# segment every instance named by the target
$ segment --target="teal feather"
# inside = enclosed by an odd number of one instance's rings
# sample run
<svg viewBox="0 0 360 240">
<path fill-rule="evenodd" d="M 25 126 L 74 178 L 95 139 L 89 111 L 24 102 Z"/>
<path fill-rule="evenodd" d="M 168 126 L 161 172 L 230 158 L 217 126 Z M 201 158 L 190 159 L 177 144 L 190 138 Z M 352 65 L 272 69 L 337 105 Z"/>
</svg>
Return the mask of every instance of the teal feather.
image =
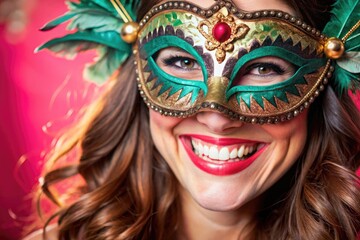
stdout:
<svg viewBox="0 0 360 240">
<path fill-rule="evenodd" d="M 330 37 L 336 37 L 341 39 L 350 29 L 350 28 L 356 24 L 360 17 L 360 0 L 337 0 L 333 6 L 331 13 L 332 13 L 331 18 L 329 22 L 325 27 L 323 31 L 324 34 Z M 359 33 L 360 29 L 356 32 Z"/>
<path fill-rule="evenodd" d="M 37 51 L 39 51 L 46 48 L 53 52 L 58 56 L 67 58 L 68 59 L 74 59 L 78 53 L 93 49 L 97 49 L 99 54 L 101 54 L 95 62 L 87 66 L 84 70 L 84 79 L 95 82 L 98 84 L 104 83 L 119 67 L 131 53 L 131 48 L 129 48 L 128 44 L 122 41 L 119 36 L 113 32 L 77 32 L 79 33 L 70 34 L 64 37 L 51 40 L 38 48 Z"/>
<path fill-rule="evenodd" d="M 353 34 L 346 40 L 345 47 L 347 52 L 352 51 L 360 52 L 360 32 L 358 33 Z"/>
<path fill-rule="evenodd" d="M 68 24 L 67 29 L 72 30 L 76 30 L 82 31 L 93 30 L 97 32 L 115 31 L 119 35 L 121 27 L 124 23 L 114 16 L 112 15 L 108 15 L 102 10 L 92 10 L 83 13 L 73 18 L 73 20 Z"/>
<path fill-rule="evenodd" d="M 337 64 L 342 68 L 347 71 L 351 73 L 360 73 L 360 52 L 353 52 L 349 51 L 351 52 L 346 52 L 342 58 L 338 60 L 337 59 Z"/>
<path fill-rule="evenodd" d="M 89 14 L 95 15 L 95 16 L 104 14 L 105 15 L 109 15 L 115 18 L 116 18 L 116 11 L 114 12 L 110 11 L 110 9 L 108 9 L 104 8 L 97 4 L 90 2 L 86 4 L 85 5 L 83 0 L 82 2 L 78 3 L 72 2 L 67 2 L 67 5 L 70 11 L 63 15 L 46 24 L 45 26 L 40 29 L 43 31 L 47 31 L 52 29 L 63 23 L 72 19 L 72 18 L 81 16 L 84 14 L 86 14 L 91 15 Z"/>
<path fill-rule="evenodd" d="M 332 84 L 337 91 L 340 96 L 350 90 L 351 90 L 354 94 L 358 88 L 359 90 L 360 85 L 360 81 L 359 76 L 348 71 L 347 71 L 341 67 L 337 64 L 335 64 L 335 68 L 334 72 L 337 73 L 333 75 L 334 80 Z"/>
<path fill-rule="evenodd" d="M 70 13 L 63 15 L 48 23 L 41 28 L 39 29 L 42 31 L 46 31 L 51 30 L 61 24 L 65 22 L 70 20 L 72 18 L 78 14 L 76 13 Z"/>
<path fill-rule="evenodd" d="M 119 67 L 126 59 L 128 56 L 123 54 L 120 52 L 110 48 L 104 47 L 102 48 L 98 56 L 98 60 L 96 62 L 89 64 L 86 65 L 84 71 L 84 78 L 86 79 L 90 79 L 94 82 L 100 85 L 104 83 Z"/>
<path fill-rule="evenodd" d="M 78 54 L 78 53 L 90 50 L 97 49 L 99 46 L 99 44 L 93 42 L 83 41 L 77 41 L 76 43 L 76 40 L 72 41 L 60 41 L 59 39 L 55 39 L 45 45 L 47 46 L 39 49 L 40 50 L 36 49 L 36 51 L 40 51 L 42 49 L 46 48 L 48 49 L 57 56 L 60 57 L 70 60 L 71 60 L 75 59 Z"/>
<path fill-rule="evenodd" d="M 333 61 L 334 70 L 333 77 L 334 82 L 332 84 L 340 96 L 349 89 L 356 91 L 360 86 L 360 74 L 358 70 L 360 67 L 360 63 L 358 58 L 360 50 L 360 28 L 358 28 L 344 41 L 345 53 L 341 58 Z M 349 33 L 350 29 L 360 20 L 360 0 L 337 0 L 333 6 L 331 18 L 329 22 L 325 27 L 323 31 L 324 34 L 329 37 L 336 37 L 340 39 L 343 39 L 345 35 Z"/>
<path fill-rule="evenodd" d="M 49 41 L 39 47 L 35 51 L 37 52 L 46 48 L 48 49 L 56 45 L 61 44 L 65 42 L 70 42 L 75 45 L 82 44 L 82 42 L 88 42 L 97 43 L 101 45 L 110 47 L 126 54 L 131 54 L 131 49 L 130 45 L 124 42 L 119 35 L 114 32 L 97 32 L 91 31 L 93 32 L 78 32 L 73 34 L 69 34 L 61 38 L 56 38 Z"/>
<path fill-rule="evenodd" d="M 55 53 L 55 55 L 69 59 L 75 58 L 78 53 L 90 50 L 95 49 L 99 55 L 93 63 L 87 64 L 84 70 L 84 75 L 85 79 L 101 84 L 107 80 L 121 65 L 131 54 L 131 45 L 123 41 L 120 36 L 120 30 L 124 22 L 110 1 L 98 0 L 81 0 L 77 2 L 66 1 L 69 11 L 63 15 L 51 21 L 41 28 L 42 31 L 47 31 L 67 22 L 68 22 L 67 29 L 73 32 L 62 37 L 53 39 L 45 43 L 36 49 L 35 52 L 45 49 L 47 49 Z M 136 12 L 140 0 L 126 0 L 121 2 L 131 17 L 135 20 Z"/>
</svg>

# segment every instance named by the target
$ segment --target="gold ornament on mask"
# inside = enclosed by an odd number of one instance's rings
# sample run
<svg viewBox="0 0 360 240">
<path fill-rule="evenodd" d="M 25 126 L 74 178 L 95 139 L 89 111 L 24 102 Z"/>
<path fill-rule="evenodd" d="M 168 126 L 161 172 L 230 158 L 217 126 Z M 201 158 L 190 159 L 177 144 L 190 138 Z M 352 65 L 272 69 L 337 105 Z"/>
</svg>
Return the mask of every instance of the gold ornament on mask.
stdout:
<svg viewBox="0 0 360 240">
<path fill-rule="evenodd" d="M 250 29 L 247 25 L 241 23 L 237 23 L 233 15 L 229 15 L 227 8 L 222 8 L 215 14 L 210 18 L 206 20 L 201 21 L 197 27 L 199 31 L 207 40 L 205 44 L 206 49 L 210 51 L 216 49 L 216 58 L 219 63 L 223 62 L 226 56 L 226 52 L 230 52 L 234 50 L 234 46 L 232 42 L 238 39 L 244 38 Z"/>
<path fill-rule="evenodd" d="M 117 11 L 124 22 L 120 32 L 121 37 L 125 42 L 130 44 L 135 42 L 136 41 L 139 29 L 139 24 L 133 20 L 126 10 L 124 6 L 121 4 L 120 0 L 110 0 L 114 7 Z"/>
<path fill-rule="evenodd" d="M 325 55 L 330 59 L 337 59 L 341 57 L 345 51 L 344 44 L 340 39 L 332 37 L 333 38 L 329 38 L 325 43 L 324 50 Z"/>
<path fill-rule="evenodd" d="M 135 42 L 136 41 L 139 28 L 139 25 L 135 22 L 127 22 L 129 23 L 124 23 L 124 25 L 122 26 L 120 34 L 121 34 L 121 37 L 125 42 L 130 43 L 130 44 Z"/>
</svg>

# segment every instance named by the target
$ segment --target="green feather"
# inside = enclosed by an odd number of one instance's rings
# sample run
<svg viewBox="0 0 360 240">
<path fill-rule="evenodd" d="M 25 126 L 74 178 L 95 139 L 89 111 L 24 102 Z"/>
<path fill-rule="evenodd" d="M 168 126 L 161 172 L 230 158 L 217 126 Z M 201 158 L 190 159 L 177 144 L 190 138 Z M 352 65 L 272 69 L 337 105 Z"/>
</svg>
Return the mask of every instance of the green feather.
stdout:
<svg viewBox="0 0 360 240">
<path fill-rule="evenodd" d="M 352 34 L 346 41 L 345 45 L 346 51 L 355 51 L 359 52 L 360 50 L 360 32 L 358 33 Z"/>
<path fill-rule="evenodd" d="M 50 30 L 68 21 L 67 29 L 73 32 L 62 37 L 56 38 L 49 41 L 37 48 L 36 51 L 47 49 L 53 52 L 58 56 L 64 57 L 68 59 L 72 59 L 76 57 L 78 53 L 92 49 L 96 49 L 99 55 L 93 63 L 87 65 L 84 71 L 84 77 L 101 84 L 118 69 L 121 65 L 131 54 L 131 45 L 122 40 L 119 33 L 121 28 L 124 23 L 116 10 L 110 1 L 98 0 L 82 0 L 78 1 L 66 1 L 68 8 L 68 12 L 46 24 L 41 30 L 46 31 Z M 140 0 L 122 0 L 121 2 L 133 20 L 136 20 L 136 13 Z"/>
<path fill-rule="evenodd" d="M 90 1 L 88 2 L 92 2 L 97 5 L 105 9 L 110 12 L 114 15 L 117 15 L 117 11 L 114 8 L 112 4 L 109 0 L 103 1 L 105 0 L 92 0 L 94 1 Z"/>
<path fill-rule="evenodd" d="M 333 82 L 332 84 L 340 96 L 350 88 L 353 92 L 360 87 L 360 40 L 360 28 L 358 28 L 344 41 L 345 52 L 341 58 L 332 62 L 335 69 L 333 75 Z M 337 0 L 333 6 L 331 19 L 322 32 L 329 37 L 336 37 L 341 39 L 350 32 L 350 30 L 360 19 L 360 0 Z"/>
<path fill-rule="evenodd" d="M 126 59 L 128 55 L 123 54 L 118 51 L 108 48 L 104 47 L 100 49 L 98 57 L 94 63 L 88 64 L 85 66 L 84 73 L 84 79 L 92 81 L 100 85 L 104 83 L 109 77 L 113 75 L 113 74 Z"/>
<path fill-rule="evenodd" d="M 339 94 L 341 95 L 345 93 L 350 89 L 353 93 L 354 92 L 360 87 L 360 81 L 359 76 L 347 71 L 339 66 L 338 64 L 335 64 L 335 69 L 334 80 L 332 84 Z"/>
<path fill-rule="evenodd" d="M 119 33 L 121 28 L 121 27 L 124 23 L 114 16 L 108 14 L 102 10 L 89 10 L 75 17 L 74 18 L 67 28 L 70 30 L 78 29 L 80 31 L 93 30 L 98 32 L 109 31 L 115 31 Z"/>
<path fill-rule="evenodd" d="M 45 24 L 40 30 L 42 31 L 46 31 L 51 30 L 61 24 L 67 21 L 68 21 L 75 16 L 76 16 L 77 13 L 67 13 L 57 18 L 50 22 Z"/>
<path fill-rule="evenodd" d="M 346 52 L 342 58 L 338 60 L 337 59 L 337 64 L 342 68 L 347 71 L 351 73 L 360 73 L 360 52 Z"/>
<path fill-rule="evenodd" d="M 49 48 L 54 45 L 65 42 L 73 42 L 76 46 L 79 42 L 84 41 L 97 43 L 106 46 L 110 47 L 127 54 L 131 53 L 131 45 L 124 42 L 116 32 L 98 32 L 90 31 L 88 32 L 78 32 L 73 34 L 69 34 L 61 38 L 56 38 L 49 41 L 39 47 L 35 50 L 36 52 L 46 48 L 50 49 Z"/>
<path fill-rule="evenodd" d="M 84 79 L 100 84 L 104 83 L 113 73 L 126 59 L 131 53 L 131 49 L 127 43 L 121 41 L 119 35 L 114 32 L 76 32 L 78 33 L 70 34 L 61 38 L 54 39 L 39 47 L 36 51 L 39 51 L 46 48 L 55 53 L 57 56 L 64 57 L 68 59 L 74 59 L 78 53 L 93 49 L 97 49 L 99 54 L 98 58 L 91 64 L 86 66 L 84 70 Z"/>
<path fill-rule="evenodd" d="M 67 5 L 69 9 L 69 11 L 63 15 L 51 21 L 41 28 L 42 31 L 47 31 L 52 29 L 65 22 L 70 20 L 75 17 L 78 17 L 84 14 L 102 15 L 102 14 L 111 16 L 115 18 L 117 14 L 115 10 L 115 12 L 109 11 L 109 10 L 91 2 L 87 3 L 83 3 L 85 2 L 83 1 L 79 3 L 71 2 L 67 2 Z"/>
<path fill-rule="evenodd" d="M 136 15 L 136 11 L 138 7 L 140 1 L 136 1 L 132 0 L 133 1 L 128 1 L 124 0 L 126 1 L 121 1 L 122 5 L 123 5 L 127 12 L 135 22 L 137 20 Z M 118 14 L 111 3 L 110 0 L 106 1 L 102 0 L 93 0 L 93 2 L 104 8 L 108 9 L 110 11 L 114 14 L 118 16 Z"/>
<path fill-rule="evenodd" d="M 360 18 L 360 0 L 337 0 L 333 6 L 331 13 L 332 13 L 331 18 L 329 22 L 325 27 L 323 31 L 324 34 L 330 37 L 334 37 L 341 38 L 350 30 L 350 28 L 354 26 Z M 359 33 L 360 29 L 355 32 Z"/>
<path fill-rule="evenodd" d="M 80 52 L 86 51 L 98 48 L 99 44 L 91 42 L 83 41 L 77 41 L 77 43 L 74 39 L 74 41 L 62 41 L 55 44 L 47 44 L 46 48 L 48 49 L 58 57 L 62 57 L 69 60 L 73 60 Z"/>
</svg>

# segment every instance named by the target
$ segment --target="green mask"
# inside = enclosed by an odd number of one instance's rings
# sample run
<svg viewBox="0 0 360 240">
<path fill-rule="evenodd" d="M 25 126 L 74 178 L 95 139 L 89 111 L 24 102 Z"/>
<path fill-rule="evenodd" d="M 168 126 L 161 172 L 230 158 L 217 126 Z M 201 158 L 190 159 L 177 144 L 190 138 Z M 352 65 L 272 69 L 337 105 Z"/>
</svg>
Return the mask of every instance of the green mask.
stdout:
<svg viewBox="0 0 360 240">
<path fill-rule="evenodd" d="M 139 84 L 143 97 L 150 107 L 166 115 L 186 117 L 207 108 L 223 112 L 231 117 L 250 122 L 272 123 L 292 118 L 308 106 L 324 87 L 323 83 L 329 68 L 323 55 L 323 36 L 315 29 L 305 24 L 289 14 L 279 11 L 264 11 L 245 13 L 229 3 L 223 4 L 217 3 L 207 10 L 188 3 L 167 2 L 152 9 L 140 23 L 140 29 L 136 46 L 138 75 Z"/>
</svg>

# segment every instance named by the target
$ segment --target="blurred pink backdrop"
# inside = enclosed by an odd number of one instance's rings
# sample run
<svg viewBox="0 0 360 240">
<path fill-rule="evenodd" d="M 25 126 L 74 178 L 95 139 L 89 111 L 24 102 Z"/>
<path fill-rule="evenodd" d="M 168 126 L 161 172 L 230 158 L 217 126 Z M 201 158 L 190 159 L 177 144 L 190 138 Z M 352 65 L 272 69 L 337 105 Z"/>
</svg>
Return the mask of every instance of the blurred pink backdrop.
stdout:
<svg viewBox="0 0 360 240">
<path fill-rule="evenodd" d="M 52 37 L 60 36 L 64 29 L 59 29 L 46 33 L 42 33 L 37 30 L 46 22 L 61 14 L 66 10 L 63 0 L 42 1 L 0 0 L 0 17 L 2 7 L 4 12 L 4 3 L 17 2 L 25 15 L 15 15 L 15 20 L 24 18 L 23 24 L 18 31 L 11 32 L 6 21 L 0 18 L 0 159 L 1 163 L 0 174 L 0 240 L 6 240 L 19 239 L 23 225 L 29 224 L 31 211 L 30 204 L 30 194 L 37 181 L 43 161 L 43 152 L 50 147 L 53 134 L 73 119 L 73 113 L 96 95 L 99 89 L 91 84 L 81 80 L 81 71 L 84 63 L 94 56 L 88 55 L 82 56 L 74 61 L 68 61 L 54 57 L 46 51 L 36 54 L 32 53 L 36 47 Z M 360 107 L 360 101 L 357 102 Z"/>
<path fill-rule="evenodd" d="M 69 123 L 73 118 L 74 112 L 97 93 L 97 87 L 81 79 L 81 72 L 84 62 L 90 60 L 90 55 L 81 56 L 74 61 L 68 61 L 52 56 L 47 50 L 34 55 L 34 49 L 40 44 L 53 37 L 61 36 L 64 30 L 63 28 L 44 33 L 37 30 L 46 22 L 64 13 L 66 9 L 63 0 L 41 1 L 29 0 L 25 1 L 19 0 L 0 0 L 0 160 L 1 164 L 0 171 L 0 240 L 20 239 L 22 225 L 28 225 L 30 221 L 31 208 L 30 195 L 37 181 L 43 162 L 43 151 L 49 148 L 53 135 L 62 127 Z"/>
</svg>

